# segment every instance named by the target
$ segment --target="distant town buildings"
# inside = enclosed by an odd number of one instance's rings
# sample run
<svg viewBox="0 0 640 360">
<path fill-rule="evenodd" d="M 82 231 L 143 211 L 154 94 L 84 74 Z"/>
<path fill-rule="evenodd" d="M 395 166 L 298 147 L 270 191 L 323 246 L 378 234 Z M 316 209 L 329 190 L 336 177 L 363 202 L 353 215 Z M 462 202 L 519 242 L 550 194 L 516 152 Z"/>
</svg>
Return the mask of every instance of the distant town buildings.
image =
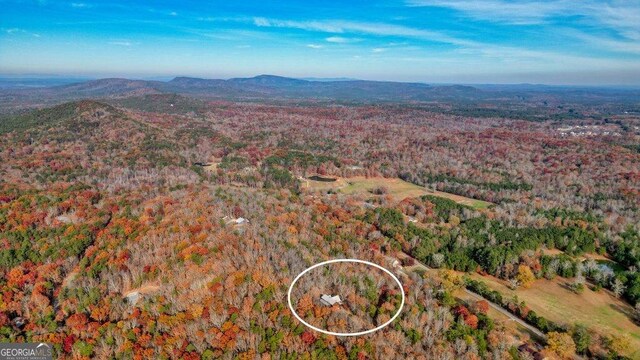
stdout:
<svg viewBox="0 0 640 360">
<path fill-rule="evenodd" d="M 622 136 L 618 126 L 606 125 L 575 125 L 577 126 L 572 126 L 557 128 L 557 130 L 563 138 L 564 137 L 570 136 L 577 137 L 585 137 L 608 136 Z"/>
</svg>

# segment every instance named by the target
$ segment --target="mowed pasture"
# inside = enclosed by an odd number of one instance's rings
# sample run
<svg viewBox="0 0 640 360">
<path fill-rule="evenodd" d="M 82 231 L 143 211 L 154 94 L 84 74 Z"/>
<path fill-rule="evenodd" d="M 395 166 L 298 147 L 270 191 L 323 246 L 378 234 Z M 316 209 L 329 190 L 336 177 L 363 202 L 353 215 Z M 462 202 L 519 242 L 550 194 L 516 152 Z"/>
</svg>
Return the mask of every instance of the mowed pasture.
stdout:
<svg viewBox="0 0 640 360">
<path fill-rule="evenodd" d="M 420 186 L 404 181 L 398 178 L 390 178 L 374 177 L 370 178 L 362 177 L 353 177 L 351 178 L 338 178 L 333 182 L 314 181 L 307 179 L 301 179 L 304 188 L 320 191 L 327 191 L 332 190 L 339 193 L 348 194 L 371 194 L 376 189 L 381 188 L 385 188 L 387 194 L 397 201 L 407 198 L 415 198 L 426 195 L 436 196 L 449 199 L 461 204 L 477 209 L 482 209 L 487 208 L 493 204 L 489 202 L 473 199 L 462 196 L 444 192 L 427 190 L 425 187 Z"/>
<path fill-rule="evenodd" d="M 630 316 L 633 312 L 633 307 L 621 300 L 616 298 L 608 291 L 603 289 L 596 293 L 586 286 L 583 293 L 578 294 L 570 290 L 567 286 L 570 280 L 557 277 L 552 280 L 538 279 L 528 288 L 519 288 L 515 291 L 508 288 L 504 282 L 492 276 L 484 276 L 477 274 L 471 274 L 472 279 L 483 281 L 493 290 L 500 292 L 506 298 L 517 296 L 520 301 L 524 301 L 528 307 L 540 315 L 552 321 L 559 323 L 579 323 L 598 331 L 603 334 L 615 334 L 622 335 L 626 334 L 630 336 L 632 353 L 628 354 L 632 359 L 640 358 L 640 327 L 634 323 Z"/>
</svg>

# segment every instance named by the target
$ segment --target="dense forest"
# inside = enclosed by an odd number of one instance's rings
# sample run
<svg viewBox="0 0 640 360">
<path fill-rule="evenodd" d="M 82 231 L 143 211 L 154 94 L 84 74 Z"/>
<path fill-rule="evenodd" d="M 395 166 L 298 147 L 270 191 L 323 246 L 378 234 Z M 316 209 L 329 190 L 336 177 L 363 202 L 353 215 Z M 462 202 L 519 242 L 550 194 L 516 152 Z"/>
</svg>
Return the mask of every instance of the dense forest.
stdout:
<svg viewBox="0 0 640 360">
<path fill-rule="evenodd" d="M 391 320 L 394 315 L 401 311 L 402 295 L 402 290 L 392 277 L 381 270 L 366 264 L 358 263 L 333 263 L 308 270 L 292 287 L 292 304 L 296 304 L 295 312 L 308 323 L 318 328 L 337 333 L 362 332 L 379 327 Z M 336 303 L 322 301 L 324 295 L 330 297 L 337 296 Z"/>
<path fill-rule="evenodd" d="M 0 124 L 0 341 L 45 341 L 53 344 L 59 358 L 304 359 L 384 359 L 388 358 L 445 359 L 527 359 L 534 352 L 567 359 L 576 354 L 596 358 L 633 357 L 634 341 L 574 323 L 551 321 L 462 274 L 483 274 L 522 289 L 539 280 L 567 279 L 576 294 L 586 287 L 613 294 L 631 308 L 640 302 L 640 118 L 611 114 L 573 104 L 575 116 L 530 121 L 496 111 L 479 117 L 472 111 L 437 111 L 430 107 L 390 105 L 278 105 L 185 99 L 178 96 L 146 96 L 106 102 L 84 100 L 3 117 Z M 354 258 L 371 261 L 395 272 L 401 279 L 407 302 L 398 318 L 385 329 L 362 337 L 335 337 L 314 332 L 296 320 L 287 306 L 287 289 L 296 275 L 315 263 L 336 258 Z M 357 315 L 378 324 L 395 311 L 398 293 L 366 276 L 356 279 L 345 277 L 340 286 L 355 286 L 362 294 L 331 319 L 340 328 L 348 327 L 344 316 Z M 353 194 L 338 190 L 316 191 L 305 185 L 311 175 L 340 178 L 401 179 L 434 194 L 395 199 L 384 186 Z M 488 302 L 463 300 L 455 294 L 465 286 L 545 332 L 546 340 L 522 338 L 489 315 Z M 493 205 L 480 209 L 439 196 L 439 191 L 488 202 Z M 325 315 L 315 298 L 298 301 L 301 311 L 319 319 Z M 563 128 L 592 125 L 589 135 L 567 132 Z M 414 270 L 417 262 L 440 271 Z"/>
</svg>

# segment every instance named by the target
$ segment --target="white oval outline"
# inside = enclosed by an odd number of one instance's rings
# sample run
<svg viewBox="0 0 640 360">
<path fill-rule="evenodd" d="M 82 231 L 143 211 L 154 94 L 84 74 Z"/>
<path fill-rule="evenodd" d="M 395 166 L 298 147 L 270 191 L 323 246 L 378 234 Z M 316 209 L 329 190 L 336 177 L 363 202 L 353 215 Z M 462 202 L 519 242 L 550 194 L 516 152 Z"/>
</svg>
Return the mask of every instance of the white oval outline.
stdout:
<svg viewBox="0 0 640 360">
<path fill-rule="evenodd" d="M 395 320 L 400 314 L 404 306 L 405 300 L 405 295 L 403 287 L 399 279 L 395 275 L 385 268 L 377 264 L 359 259 L 334 259 L 315 264 L 302 272 L 294 279 L 289 288 L 287 296 L 288 300 L 288 305 L 294 316 L 302 323 L 306 326 L 314 330 L 328 335 L 339 336 L 358 336 L 368 334 L 379 330 L 385 327 Z M 316 327 L 308 323 L 301 318 L 293 308 L 291 300 L 291 295 L 293 287 L 299 279 L 301 277 L 306 273 L 318 267 L 333 263 L 340 263 L 343 262 L 350 262 L 366 264 L 377 268 L 383 271 L 392 277 L 398 285 L 401 291 L 402 299 L 400 307 L 394 316 L 389 320 L 383 324 L 375 328 L 364 331 L 352 333 L 340 333 L 324 330 Z"/>
</svg>

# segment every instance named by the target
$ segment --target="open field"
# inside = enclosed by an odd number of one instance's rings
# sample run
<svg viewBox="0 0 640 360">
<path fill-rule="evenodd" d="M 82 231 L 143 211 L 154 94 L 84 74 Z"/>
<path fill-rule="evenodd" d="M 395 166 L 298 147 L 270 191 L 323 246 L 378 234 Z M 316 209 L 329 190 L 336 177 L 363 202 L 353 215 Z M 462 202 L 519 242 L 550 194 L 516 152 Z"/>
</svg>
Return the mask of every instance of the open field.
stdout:
<svg viewBox="0 0 640 360">
<path fill-rule="evenodd" d="M 627 334 L 631 336 L 631 349 L 640 349 L 640 335 L 640 328 L 629 317 L 633 310 L 629 305 L 611 295 L 609 291 L 603 289 L 597 293 L 585 287 L 583 294 L 577 294 L 568 289 L 565 285 L 567 279 L 557 278 L 553 280 L 540 279 L 535 281 L 528 289 L 520 288 L 514 291 L 509 289 L 504 282 L 491 276 L 484 276 L 477 274 L 471 274 L 472 279 L 483 281 L 492 289 L 500 292 L 503 296 L 510 297 L 516 296 L 530 308 L 540 315 L 552 321 L 560 323 L 581 323 L 604 334 Z M 640 350 L 628 355 L 634 358 L 640 358 Z"/>
<path fill-rule="evenodd" d="M 426 194 L 440 197 L 449 199 L 454 201 L 459 204 L 468 206 L 477 209 L 482 209 L 490 207 L 495 204 L 488 202 L 484 201 L 470 198 L 454 194 L 438 191 L 426 190 Z"/>
<path fill-rule="evenodd" d="M 599 263 L 607 263 L 612 265 L 616 263 L 607 257 L 607 256 L 595 253 L 582 254 L 584 255 L 577 256 L 578 259 L 583 260 L 593 259 Z M 542 253 L 545 255 L 557 255 L 564 254 L 564 252 L 558 249 L 542 249 Z"/>
<path fill-rule="evenodd" d="M 453 194 L 437 191 L 430 191 L 421 186 L 410 183 L 397 178 L 385 178 L 379 177 L 373 178 L 357 177 L 351 178 L 338 178 L 333 182 L 314 181 L 306 179 L 302 180 L 305 187 L 315 190 L 332 190 L 347 194 L 358 194 L 369 193 L 374 189 L 381 187 L 385 187 L 389 195 L 398 201 L 408 198 L 413 198 L 427 195 L 431 195 L 449 199 L 457 203 L 479 209 L 487 208 L 494 204 L 487 202 L 469 198 Z"/>
</svg>

